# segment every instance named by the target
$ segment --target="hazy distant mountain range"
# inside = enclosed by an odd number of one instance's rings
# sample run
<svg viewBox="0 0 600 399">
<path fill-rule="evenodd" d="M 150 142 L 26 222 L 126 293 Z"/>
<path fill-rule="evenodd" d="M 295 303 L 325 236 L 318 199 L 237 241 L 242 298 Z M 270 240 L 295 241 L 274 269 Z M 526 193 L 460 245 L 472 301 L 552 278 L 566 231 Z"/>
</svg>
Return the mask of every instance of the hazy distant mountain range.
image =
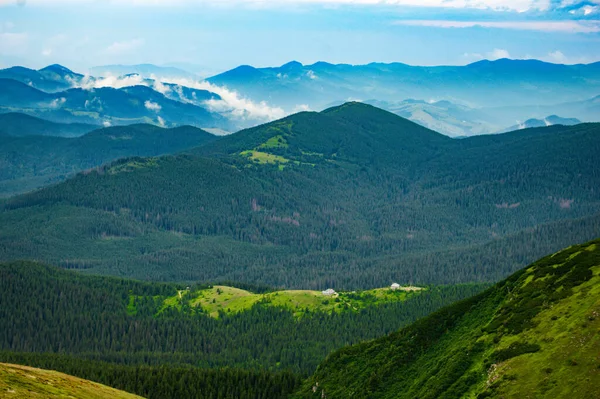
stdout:
<svg viewBox="0 0 600 399">
<path fill-rule="evenodd" d="M 273 68 L 238 67 L 202 81 L 196 74 L 174 67 L 161 67 L 149 64 L 131 65 L 113 65 L 90 68 L 91 76 L 85 76 L 56 64 L 39 70 L 17 67 L 0 70 L 0 112 L 20 112 L 58 122 L 115 125 L 134 123 L 148 123 L 166 126 L 193 125 L 201 128 L 220 129 L 229 132 L 263 123 L 300 110 L 319 110 L 351 100 L 359 100 L 385 109 L 432 129 L 453 137 L 495 133 L 546 124 L 549 115 L 558 115 L 562 118 L 548 124 L 600 121 L 600 63 L 581 65 L 561 65 L 532 60 L 482 61 L 463 66 L 418 67 L 399 63 L 358 65 L 318 63 L 307 66 L 295 61 Z"/>
<path fill-rule="evenodd" d="M 562 118 L 556 115 L 552 115 L 542 119 L 534 119 L 536 118 L 529 119 L 522 123 L 517 125 L 514 125 L 500 132 L 501 133 L 513 131 L 523 129 L 529 128 L 542 127 L 554 125 L 563 125 L 568 126 L 575 125 L 581 123 L 581 121 L 575 118 Z"/>
<path fill-rule="evenodd" d="M 401 101 L 405 99 L 448 100 L 476 107 L 493 107 L 507 105 L 526 105 L 537 104 L 550 105 L 554 103 L 582 100 L 598 95 L 600 91 L 600 63 L 581 65 L 564 65 L 547 63 L 535 60 L 517 60 L 501 59 L 496 61 L 482 61 L 463 66 L 442 66 L 430 67 L 412 66 L 400 63 L 359 65 L 333 64 L 322 62 L 309 65 L 293 62 L 274 68 L 256 68 L 249 66 L 241 66 L 208 79 L 212 83 L 224 85 L 256 100 L 264 100 L 286 107 L 292 107 L 304 103 L 316 108 L 334 101 L 353 99 L 360 100 L 375 99 L 383 101 Z"/>
</svg>

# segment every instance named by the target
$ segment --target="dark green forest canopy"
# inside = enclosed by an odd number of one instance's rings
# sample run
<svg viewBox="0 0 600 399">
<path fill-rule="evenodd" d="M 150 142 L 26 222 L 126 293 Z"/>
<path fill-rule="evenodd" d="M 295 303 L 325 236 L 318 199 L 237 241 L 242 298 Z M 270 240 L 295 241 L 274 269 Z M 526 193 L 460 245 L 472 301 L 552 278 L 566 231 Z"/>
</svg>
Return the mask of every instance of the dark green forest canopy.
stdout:
<svg viewBox="0 0 600 399">
<path fill-rule="evenodd" d="M 369 288 L 387 285 L 394 281 L 424 284 L 498 280 L 539 257 L 570 244 L 594 238 L 600 230 L 600 139 L 600 124 L 587 124 L 530 129 L 499 135 L 453 140 L 394 115 L 365 104 L 350 103 L 318 113 L 305 112 L 228 136 L 181 155 L 152 159 L 126 159 L 45 189 L 5 201 L 0 217 L 0 260 L 31 258 L 90 272 L 156 280 L 189 281 L 233 280 L 291 288 Z"/>
<path fill-rule="evenodd" d="M 576 245 L 542 259 L 480 294 L 442 309 L 386 337 L 345 348 L 330 355 L 294 398 L 345 398 L 349 397 L 372 398 L 457 398 L 461 397 L 492 398 L 521 397 L 553 398 L 597 398 L 600 387 L 600 361 L 597 355 L 600 348 L 597 332 L 600 325 L 600 239 L 580 245 Z"/>
<path fill-rule="evenodd" d="M 0 130 L 0 197 L 24 192 L 65 180 L 79 172 L 125 157 L 142 156 L 154 156 L 173 153 L 210 142 L 218 137 L 195 127 L 187 126 L 170 129 L 161 128 L 153 125 L 143 124 L 92 129 L 90 125 L 58 124 L 20 114 L 0 114 L 0 123 L 7 123 Z M 57 137 L 87 128 L 87 134 L 76 137 Z M 21 135 L 15 135 L 13 131 L 19 131 Z M 3 130 L 9 133 L 2 137 Z M 10 127 L 16 123 L 19 127 Z"/>
</svg>

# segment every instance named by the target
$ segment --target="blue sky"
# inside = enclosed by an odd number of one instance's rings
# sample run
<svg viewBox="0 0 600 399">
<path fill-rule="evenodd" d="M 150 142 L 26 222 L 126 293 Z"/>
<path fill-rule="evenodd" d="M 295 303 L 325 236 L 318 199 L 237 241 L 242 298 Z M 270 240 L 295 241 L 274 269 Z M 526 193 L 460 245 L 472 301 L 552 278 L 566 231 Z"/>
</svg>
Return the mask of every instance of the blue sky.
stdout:
<svg viewBox="0 0 600 399">
<path fill-rule="evenodd" d="M 197 71 L 217 72 L 243 64 L 273 67 L 294 59 L 306 64 L 321 60 L 334 63 L 403 62 L 416 65 L 466 64 L 480 59 L 513 58 L 535 58 L 558 63 L 584 63 L 600 61 L 600 0 L 291 0 L 35 0 L 0 0 L 0 66 L 20 64 L 36 68 L 56 62 L 81 71 L 96 65 L 146 63 L 173 64 Z"/>
</svg>

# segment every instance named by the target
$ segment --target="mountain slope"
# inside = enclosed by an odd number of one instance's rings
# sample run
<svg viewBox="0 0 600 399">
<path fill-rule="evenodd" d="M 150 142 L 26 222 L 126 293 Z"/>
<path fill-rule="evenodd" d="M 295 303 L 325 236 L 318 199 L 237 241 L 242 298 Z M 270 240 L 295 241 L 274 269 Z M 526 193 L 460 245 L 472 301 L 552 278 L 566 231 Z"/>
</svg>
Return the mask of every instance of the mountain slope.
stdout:
<svg viewBox="0 0 600 399">
<path fill-rule="evenodd" d="M 538 257 L 573 242 L 594 238 L 598 232 L 600 126 L 595 124 L 527 129 L 506 134 L 454 140 L 372 106 L 352 103 L 320 113 L 302 113 L 228 136 L 178 156 L 147 160 L 126 160 L 74 178 L 62 184 L 6 201 L 0 216 L 0 259 L 35 258 L 96 273 L 115 274 L 147 279 L 190 280 L 228 279 L 257 282 L 290 288 L 374 288 L 395 281 L 411 281 L 419 284 L 498 280 Z M 119 242 L 102 240 L 96 226 L 101 225 L 108 236 L 129 237 Z M 505 257 L 488 257 L 483 250 L 493 244 Z M 69 223 L 63 216 L 71 212 L 79 223 Z M 49 234 L 53 239 L 32 241 L 31 237 Z M 39 217 L 49 221 L 42 226 L 36 223 Z"/>
<path fill-rule="evenodd" d="M 151 125 L 131 125 L 99 129 L 77 138 L 69 138 L 42 136 L 8 137 L 0 137 L 0 197 L 27 191 L 56 182 L 64 180 L 76 173 L 123 157 L 142 156 L 153 156 L 177 152 L 216 140 L 215 136 L 202 130 L 188 126 L 170 129 L 165 129 Z M 66 125 L 51 124 L 52 127 L 59 128 Z"/>
<path fill-rule="evenodd" d="M 8 108 L 9 110 L 13 109 L 33 107 L 46 107 L 51 108 L 55 99 L 54 95 L 37 89 L 19 81 L 11 79 L 0 78 L 0 106 Z"/>
<path fill-rule="evenodd" d="M 0 397 L 9 398 L 42 398 L 47 399 L 71 397 L 81 399 L 133 399 L 142 397 L 121 391 L 96 383 L 67 375 L 59 372 L 11 364 L 0 363 Z"/>
<path fill-rule="evenodd" d="M 17 66 L 0 70 L 0 79 L 12 79 L 42 91 L 50 92 L 54 92 L 66 89 L 73 86 L 73 84 L 83 78 L 83 75 L 75 73 L 64 67 L 56 64 L 51 65 L 39 70 L 35 70 Z M 5 81 L 0 81 L 0 85 L 5 84 Z"/>
<path fill-rule="evenodd" d="M 226 155 L 249 152 L 256 153 L 265 153 L 283 158 L 282 162 L 290 161 L 300 163 L 323 163 L 328 161 L 343 162 L 364 165 L 380 164 L 384 165 L 390 163 L 407 165 L 417 159 L 426 159 L 432 157 L 444 148 L 453 146 L 451 139 L 390 113 L 369 105 L 353 102 L 330 108 L 319 113 L 313 112 L 301 112 L 271 123 L 242 131 L 223 138 L 207 147 L 198 149 L 195 154 L 212 156 L 220 154 Z"/>
<path fill-rule="evenodd" d="M 600 325 L 600 239 L 586 244 L 574 246 L 538 261 L 481 294 L 443 309 L 387 337 L 343 349 L 330 355 L 304 387 L 298 398 L 332 398 L 358 397 L 381 398 L 451 398 L 466 397 L 489 398 L 524 397 L 551 398 L 595 398 L 600 390 L 600 361 L 597 356 L 600 346 L 597 332 Z"/>
<path fill-rule="evenodd" d="M 83 124 L 62 124 L 48 121 L 28 115 L 20 113 L 8 113 L 4 114 L 0 114 L 0 135 L 4 135 L 17 137 L 28 136 L 46 136 L 69 137 L 77 137 L 99 128 L 97 125 Z"/>
<path fill-rule="evenodd" d="M 96 124 L 97 125 L 123 125 L 135 123 L 151 123 L 163 126 L 191 125 L 201 127 L 229 128 L 229 123 L 224 117 L 201 106 L 202 98 L 219 98 L 208 92 L 184 89 L 178 86 L 165 86 L 175 94 L 170 94 L 170 98 L 146 86 L 136 86 L 117 89 L 106 87 L 90 89 L 72 88 L 60 92 L 47 93 L 16 80 L 0 78 L 0 112 L 19 112 L 56 122 Z M 191 95 L 191 100 L 187 102 L 186 95 Z M 194 95 L 201 97 L 193 102 Z"/>
<path fill-rule="evenodd" d="M 398 115 L 420 124 L 428 128 L 451 137 L 457 137 L 470 136 L 495 132 L 499 129 L 492 115 L 488 115 L 484 111 L 446 101 L 429 102 L 422 100 L 407 99 L 399 102 L 394 102 L 371 100 L 366 101 L 366 103 L 385 109 Z"/>
</svg>

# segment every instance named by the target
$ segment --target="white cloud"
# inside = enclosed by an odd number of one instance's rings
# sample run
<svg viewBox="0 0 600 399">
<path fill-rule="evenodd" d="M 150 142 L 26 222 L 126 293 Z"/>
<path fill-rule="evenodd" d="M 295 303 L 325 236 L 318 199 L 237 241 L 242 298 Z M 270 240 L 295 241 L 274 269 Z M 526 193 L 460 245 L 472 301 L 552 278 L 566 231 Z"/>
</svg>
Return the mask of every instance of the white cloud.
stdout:
<svg viewBox="0 0 600 399">
<path fill-rule="evenodd" d="M 160 104 L 153 102 L 149 101 L 145 101 L 145 103 L 144 104 L 146 109 L 156 112 L 159 112 L 162 108 L 160 105 Z"/>
<path fill-rule="evenodd" d="M 312 70 L 308 70 L 306 74 L 311 80 L 313 80 L 318 79 L 317 75 Z"/>
<path fill-rule="evenodd" d="M 301 105 L 297 105 L 293 110 L 293 113 L 301 112 L 306 111 L 311 111 L 309 105 L 305 104 L 299 104 Z"/>
<path fill-rule="evenodd" d="M 109 120 L 105 120 L 104 122 L 103 120 L 103 126 L 105 127 L 109 127 L 111 126 L 111 122 Z"/>
<path fill-rule="evenodd" d="M 505 58 L 510 58 L 510 55 L 508 51 L 504 49 L 495 49 L 491 52 L 487 54 L 489 60 L 494 60 Z"/>
<path fill-rule="evenodd" d="M 122 0 L 118 3 L 139 6 L 164 6 L 209 5 L 221 7 L 245 5 L 264 8 L 271 7 L 293 6 L 305 4 L 330 6 L 353 5 L 394 6 L 402 6 L 450 8 L 468 8 L 517 11 L 521 12 L 529 10 L 547 10 L 551 4 L 551 0 Z M 71 4 L 94 3 L 98 0 L 27 0 L 28 5 L 43 5 L 50 6 L 60 4 Z M 0 5 L 14 4 L 16 0 L 0 0 Z"/>
<path fill-rule="evenodd" d="M 557 63 L 563 63 L 567 62 L 567 58 L 561 51 L 557 50 L 553 52 L 551 52 L 549 53 L 547 58 Z"/>
<path fill-rule="evenodd" d="M 43 49 L 41 53 L 43 56 L 47 57 L 51 55 L 52 53 L 52 49 Z"/>
<path fill-rule="evenodd" d="M 600 6 L 593 6 L 587 5 L 581 8 L 581 11 L 582 9 L 584 15 L 586 16 L 600 12 Z"/>
<path fill-rule="evenodd" d="M 206 90 L 218 94 L 222 100 L 216 100 L 212 99 L 205 102 L 205 105 L 212 111 L 228 114 L 232 118 L 241 120 L 252 119 L 265 120 L 269 121 L 284 117 L 286 114 L 282 108 L 269 106 L 265 101 L 257 103 L 242 97 L 236 92 L 221 86 L 214 85 L 205 81 L 195 81 L 187 79 L 165 79 L 166 82 L 201 90 Z"/>
<path fill-rule="evenodd" d="M 165 121 L 162 117 L 158 116 L 157 117 L 158 124 L 162 127 L 165 127 L 166 125 Z"/>
<path fill-rule="evenodd" d="M 112 55 L 118 55 L 126 53 L 134 50 L 140 47 L 144 44 L 144 40 L 140 39 L 134 39 L 126 41 L 115 42 L 106 48 L 105 53 Z"/>
<path fill-rule="evenodd" d="M 200 102 L 188 99 L 183 96 L 182 87 L 188 87 L 200 90 L 207 90 L 220 96 L 221 100 L 212 99 L 199 104 L 212 111 L 220 113 L 235 120 L 263 122 L 282 118 L 288 114 L 282 108 L 269 106 L 265 101 L 256 102 L 243 97 L 236 92 L 221 86 L 214 85 L 205 81 L 198 81 L 187 79 L 181 79 L 165 78 L 153 76 L 154 82 L 145 80 L 139 75 L 131 75 L 124 77 L 109 76 L 102 78 L 85 77 L 79 82 L 73 82 L 73 87 L 91 90 L 95 88 L 110 87 L 118 89 L 138 85 L 150 87 L 159 92 L 166 94 L 171 90 L 175 90 L 182 102 L 188 101 L 194 103 Z M 177 85 L 172 89 L 164 83 L 171 83 Z"/>
<path fill-rule="evenodd" d="M 442 28 L 469 28 L 478 27 L 502 29 L 552 32 L 575 33 L 593 33 L 600 32 L 600 20 L 574 20 L 552 21 L 463 21 L 441 20 L 400 20 L 394 22 L 395 25 L 433 27 Z"/>
<path fill-rule="evenodd" d="M 537 57 L 528 57 L 531 58 L 537 58 L 543 61 L 562 64 L 585 64 L 598 61 L 598 58 L 592 58 L 584 56 L 579 56 L 567 55 L 560 51 L 556 50 L 549 53 L 545 55 Z"/>
<path fill-rule="evenodd" d="M 100 78 L 95 78 L 90 76 L 86 76 L 79 82 L 72 82 L 74 87 L 82 88 L 88 90 L 96 88 L 110 87 L 117 89 L 139 85 L 147 86 L 147 84 L 140 75 L 135 74 L 122 77 L 112 76 L 108 76 Z"/>
<path fill-rule="evenodd" d="M 171 88 L 159 81 L 161 80 L 152 74 L 151 79 L 154 80 L 154 84 L 152 88 L 156 91 L 164 95 L 168 94 L 171 90 Z"/>
<path fill-rule="evenodd" d="M 485 53 L 466 53 L 462 55 L 469 61 L 478 61 L 484 59 L 492 60 L 496 60 L 504 58 L 511 58 L 509 51 L 505 49 L 497 49 L 497 48 Z"/>
<path fill-rule="evenodd" d="M 66 98 L 62 97 L 61 98 L 57 98 L 51 101 L 48 106 L 49 108 L 56 109 L 62 107 L 62 105 L 66 102 Z"/>
</svg>

